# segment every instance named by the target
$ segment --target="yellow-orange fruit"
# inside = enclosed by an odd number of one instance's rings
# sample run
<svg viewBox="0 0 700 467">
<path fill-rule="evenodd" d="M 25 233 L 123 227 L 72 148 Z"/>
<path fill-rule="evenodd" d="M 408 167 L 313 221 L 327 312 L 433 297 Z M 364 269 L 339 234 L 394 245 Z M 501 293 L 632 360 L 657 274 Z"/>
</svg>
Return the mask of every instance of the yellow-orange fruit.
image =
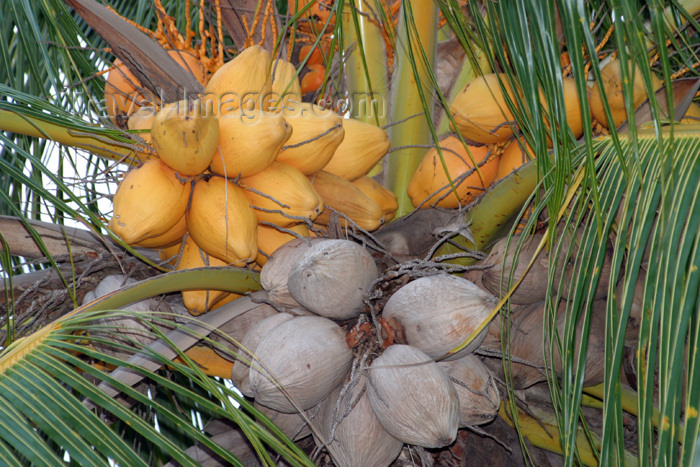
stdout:
<svg viewBox="0 0 700 467">
<path fill-rule="evenodd" d="M 172 266 L 176 266 L 178 261 L 179 261 L 180 251 L 182 248 L 182 241 L 170 246 L 158 249 L 158 252 L 160 260 L 166 262 Z"/>
<path fill-rule="evenodd" d="M 331 173 L 352 181 L 368 173 L 387 152 L 390 146 L 389 138 L 385 130 L 372 124 L 353 119 L 343 119 L 343 126 L 345 130 L 345 137 L 327 164 L 323 167 L 324 171 Z"/>
<path fill-rule="evenodd" d="M 301 89 L 299 80 L 295 66 L 289 61 L 282 59 L 277 59 L 273 62 L 272 69 L 272 82 L 271 86 L 272 94 L 269 103 L 269 107 L 270 111 L 281 111 L 283 106 L 287 108 L 292 108 L 301 104 Z"/>
<path fill-rule="evenodd" d="M 292 135 L 278 155 L 276 160 L 294 167 L 306 175 L 312 174 L 323 168 L 330 160 L 336 150 L 343 140 L 345 135 L 342 118 L 334 112 L 310 103 L 302 103 L 294 109 L 284 109 L 285 120 L 293 127 Z"/>
<path fill-rule="evenodd" d="M 328 24 L 326 31 L 332 30 L 335 20 L 335 15 L 331 16 L 333 12 L 333 0 L 288 0 L 288 15 L 290 18 L 296 15 L 299 11 L 304 11 L 298 20 L 298 25 L 302 30 L 310 32 L 315 35 L 320 35 L 324 30 L 327 20 Z M 309 3 L 313 4 L 305 10 L 304 9 Z"/>
<path fill-rule="evenodd" d="M 314 219 L 323 211 L 323 201 L 307 178 L 298 170 L 286 164 L 274 161 L 266 169 L 250 177 L 242 178 L 239 182 L 255 211 L 256 216 L 259 222 L 269 222 L 283 227 L 300 222 L 301 218 Z"/>
<path fill-rule="evenodd" d="M 322 85 L 324 81 L 326 73 L 326 67 L 320 64 L 312 64 L 308 66 L 308 71 L 303 76 L 300 83 L 300 92 L 303 94 L 314 92 L 318 90 Z"/>
<path fill-rule="evenodd" d="M 141 107 L 131 115 L 128 120 L 127 126 L 129 130 L 147 130 L 143 132 L 137 134 L 148 143 L 151 144 L 151 128 L 157 112 L 154 107 Z"/>
<path fill-rule="evenodd" d="M 159 157 L 162 161 L 182 175 L 197 175 L 203 173 L 211 163 L 219 143 L 219 124 L 216 116 L 206 114 L 203 110 L 200 101 L 181 100 L 164 106 L 156 115 L 153 121 L 151 132 L 154 147 Z"/>
<path fill-rule="evenodd" d="M 611 61 L 600 70 L 601 76 L 603 86 L 613 120 L 614 127 L 617 127 L 627 120 L 627 112 L 625 106 L 621 68 L 621 62 L 616 59 Z M 589 97 L 589 103 L 593 117 L 600 123 L 609 128 L 610 124 L 606 117 L 601 93 L 597 82 L 592 88 Z M 634 110 L 648 97 L 641 72 L 638 67 L 634 67 L 633 77 L 631 69 L 627 76 L 632 79 L 633 87 L 632 106 Z M 654 75 L 652 80 L 655 88 L 661 83 Z"/>
<path fill-rule="evenodd" d="M 282 115 L 258 110 L 253 110 L 246 115 L 240 116 L 232 115 L 219 117 L 219 151 L 215 154 L 209 169 L 216 174 L 231 178 L 252 176 L 268 167 L 277 157 L 283 145 L 292 136 L 292 126 L 288 124 Z"/>
<path fill-rule="evenodd" d="M 108 74 L 105 89 L 105 104 L 106 110 L 113 123 L 117 123 L 117 116 L 124 118 L 129 116 L 147 102 L 154 103 L 153 99 L 147 99 L 141 91 L 142 85 L 120 60 L 116 59 L 114 63 L 114 67 Z M 167 50 L 168 54 L 181 66 L 192 73 L 200 83 L 205 84 L 206 78 L 206 70 L 200 61 L 191 53 L 179 50 Z"/>
<path fill-rule="evenodd" d="M 207 110 L 212 110 L 216 116 L 238 116 L 253 109 L 267 110 L 268 106 L 272 80 L 270 75 L 272 62 L 270 53 L 260 46 L 255 45 L 247 48 L 242 51 L 234 58 L 226 63 L 212 75 L 205 89 L 205 94 L 202 100 L 206 106 Z"/>
<path fill-rule="evenodd" d="M 204 267 L 209 267 L 226 266 L 226 263 L 212 256 L 201 250 L 189 234 L 186 239 L 182 254 L 175 270 L 183 270 Z M 213 305 L 223 298 L 227 293 L 222 291 L 214 290 L 198 289 L 182 291 L 182 297 L 185 306 L 192 315 L 197 316 L 209 311 Z"/>
<path fill-rule="evenodd" d="M 386 188 L 369 176 L 363 176 L 351 182 L 365 194 L 377 202 L 382 209 L 385 215 L 385 222 L 391 219 L 398 208 L 398 204 L 396 196 L 392 191 Z"/>
<path fill-rule="evenodd" d="M 686 112 L 680 122 L 687 123 L 698 123 L 700 120 L 700 107 L 696 104 L 691 102 L 691 103 Z"/>
<path fill-rule="evenodd" d="M 370 231 L 377 229 L 385 222 L 385 216 L 381 207 L 371 198 L 363 193 L 358 187 L 341 177 L 322 170 L 309 177 L 312 184 L 323 200 L 325 206 L 343 214 L 361 228 Z M 325 209 L 315 220 L 317 224 L 328 225 L 332 211 L 329 209 Z M 341 227 L 347 227 L 347 223 L 343 217 L 339 218 Z"/>
<path fill-rule="evenodd" d="M 193 239 L 201 249 L 228 264 L 235 266 L 242 266 L 253 261 L 257 254 L 257 220 L 243 189 L 236 186 L 233 182 L 217 176 L 206 179 L 198 180 L 193 189 L 190 205 L 186 215 L 188 230 Z"/>
<path fill-rule="evenodd" d="M 109 223 L 109 228 L 126 243 L 132 244 L 162 235 L 175 226 L 184 214 L 187 207 L 191 186 L 191 182 L 181 178 L 170 168 L 157 159 L 153 159 L 145 162 L 137 168 L 130 171 L 121 182 L 113 199 L 113 216 Z"/>
<path fill-rule="evenodd" d="M 572 132 L 573 136 L 578 139 L 583 133 L 583 121 L 581 115 L 581 106 L 574 78 L 562 78 L 562 86 L 567 123 Z M 549 112 L 543 92 L 540 97 L 543 104 L 544 111 Z M 549 131 L 549 118 L 545 116 L 545 124 Z M 552 147 L 552 141 L 548 133 L 548 146 Z M 558 130 L 563 132 L 563 129 Z"/>
<path fill-rule="evenodd" d="M 456 136 L 449 136 L 441 141 L 442 155 L 449 174 L 455 188 L 457 196 L 452 191 L 437 149 L 433 148 L 427 151 L 412 178 L 407 190 L 414 206 L 424 208 L 435 206 L 447 208 L 454 208 L 469 203 L 477 196 L 483 193 L 495 178 L 498 167 L 498 158 L 490 154 L 488 148 L 484 146 L 478 147 L 468 146 L 469 153 Z M 473 159 L 479 167 L 479 173 L 474 167 Z"/>
<path fill-rule="evenodd" d="M 129 130 L 148 130 L 143 132 L 139 132 L 138 136 L 144 140 L 149 146 L 142 151 L 137 151 L 136 154 L 139 160 L 143 161 L 157 157 L 155 152 L 150 145 L 152 141 L 150 132 L 156 113 L 155 108 L 151 107 L 141 107 L 128 118 L 127 126 Z"/>
<path fill-rule="evenodd" d="M 212 310 L 220 307 L 237 299 L 242 297 L 244 295 L 233 293 L 225 293 L 224 297 L 209 308 Z"/>
<path fill-rule="evenodd" d="M 258 243 L 259 251 L 255 262 L 262 267 L 273 252 L 286 243 L 299 237 L 306 237 L 310 236 L 308 228 L 303 224 L 299 224 L 285 227 L 298 235 L 286 232 L 271 226 L 260 224 L 258 226 Z"/>
<path fill-rule="evenodd" d="M 186 356 L 198 365 L 202 372 L 208 376 L 212 376 L 230 379 L 233 366 L 233 362 L 221 356 L 211 347 L 204 345 L 194 345 L 184 352 Z M 173 361 L 185 364 L 184 359 L 178 356 Z M 212 309 L 222 305 L 223 300 L 215 304 Z"/>
<path fill-rule="evenodd" d="M 466 139 L 481 143 L 495 143 L 504 141 L 513 134 L 514 117 L 507 104 L 499 82 L 501 80 L 512 100 L 514 99 L 514 95 L 505 75 L 493 73 L 481 76 L 474 79 L 467 84 L 454 99 L 450 106 L 450 110 L 456 125 L 456 130 Z"/>
<path fill-rule="evenodd" d="M 535 158 L 535 155 L 530 146 L 524 140 L 517 138 L 510 143 L 506 147 L 500 158 L 497 173 L 495 179 L 499 180 L 505 177 L 515 170 L 519 168 L 529 161 Z"/>
<path fill-rule="evenodd" d="M 133 244 L 132 246 L 157 249 L 164 248 L 174 245 L 179 245 L 187 231 L 185 216 L 183 215 L 179 221 L 174 226 L 164 233 L 160 235 L 142 240 Z"/>
<path fill-rule="evenodd" d="M 312 44 L 308 44 L 301 47 L 299 51 L 299 63 L 308 58 L 306 62 L 306 66 L 317 65 L 323 65 L 328 57 L 329 50 L 328 46 L 324 46 L 321 42 L 316 47 Z"/>
</svg>

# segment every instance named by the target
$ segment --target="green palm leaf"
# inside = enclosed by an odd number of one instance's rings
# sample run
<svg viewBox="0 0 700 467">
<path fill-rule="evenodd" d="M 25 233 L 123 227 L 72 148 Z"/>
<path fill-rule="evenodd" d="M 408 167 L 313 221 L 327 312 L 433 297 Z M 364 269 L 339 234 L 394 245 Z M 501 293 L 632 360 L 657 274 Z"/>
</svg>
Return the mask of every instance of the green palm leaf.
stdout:
<svg viewBox="0 0 700 467">
<path fill-rule="evenodd" d="M 78 463 L 93 465 L 106 464 L 108 457 L 123 465 L 143 465 L 148 461 L 124 441 L 123 436 L 104 422 L 105 418 L 118 420 L 165 456 L 185 465 L 196 465 L 184 452 L 184 447 L 198 442 L 234 465 L 241 465 L 234 455 L 216 444 L 191 422 L 191 414 L 169 407 L 118 379 L 118 373 L 111 374 L 94 366 L 90 359 L 124 368 L 170 392 L 185 406 L 192 406 L 205 416 L 228 419 L 240 426 L 260 456 L 272 462 L 265 445 L 278 452 L 293 465 L 310 465 L 304 455 L 247 402 L 226 386 L 205 376 L 195 363 L 181 352 L 204 336 L 181 325 L 166 336 L 155 327 L 150 332 L 175 354 L 185 358 L 186 364 L 174 364 L 169 357 L 133 343 L 147 358 L 132 357 L 129 362 L 85 346 L 91 342 L 99 344 L 111 343 L 114 348 L 133 349 L 131 345 L 117 344 L 105 338 L 89 338 L 90 332 L 104 336 L 104 327 L 95 322 L 100 316 L 141 318 L 137 313 L 108 311 L 112 307 L 117 307 L 168 291 L 212 287 L 241 293 L 258 287 L 256 277 L 247 271 L 233 268 L 215 268 L 176 272 L 140 282 L 84 306 L 37 332 L 13 343 L 0 357 L 0 410 L 10 415 L 0 432 L 1 451 L 39 465 L 51 465 L 64 450 Z M 176 427 L 185 445 L 172 439 L 103 389 L 93 383 L 101 381 L 146 409 L 163 424 L 168 423 Z M 184 384 L 152 372 L 163 365 L 168 365 L 187 378 Z M 212 329 L 215 312 L 206 316 L 212 324 L 190 327 L 201 330 Z M 236 314 L 225 310 L 217 314 L 228 319 Z M 263 419 L 268 428 L 259 427 L 255 418 Z M 165 316 L 154 315 L 155 323 L 164 322 Z M 246 411 L 233 407 L 232 398 Z M 131 361 L 146 362 L 151 366 L 144 367 Z M 100 407 L 100 413 L 90 410 L 91 406 Z M 39 436 L 33 428 L 38 428 L 46 438 Z M 181 336 L 190 336 L 187 344 Z M 176 343 L 170 336 L 180 337 Z"/>
</svg>

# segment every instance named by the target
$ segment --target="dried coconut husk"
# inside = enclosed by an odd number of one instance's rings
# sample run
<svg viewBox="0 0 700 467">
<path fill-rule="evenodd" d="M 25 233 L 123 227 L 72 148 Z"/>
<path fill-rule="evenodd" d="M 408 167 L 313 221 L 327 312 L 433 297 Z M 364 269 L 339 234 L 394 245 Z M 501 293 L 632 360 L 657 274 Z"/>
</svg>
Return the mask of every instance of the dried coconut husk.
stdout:
<svg viewBox="0 0 700 467">
<path fill-rule="evenodd" d="M 460 413 L 459 423 L 461 427 L 485 424 L 493 420 L 497 414 L 500 404 L 500 395 L 493 377 L 489 369 L 475 355 L 467 355 L 459 359 L 451 361 L 442 361 L 437 364 L 447 373 L 455 388 L 459 399 Z"/>
<path fill-rule="evenodd" d="M 316 316 L 301 316 L 287 321 L 269 331 L 260 342 L 256 350 L 256 365 L 250 369 L 249 383 L 252 396 L 261 404 L 281 412 L 290 413 L 297 411 L 297 407 L 290 401 L 289 397 L 303 410 L 307 410 L 328 396 L 332 390 L 344 380 L 351 366 L 352 354 L 347 344 L 345 331 L 331 320 Z"/>
<path fill-rule="evenodd" d="M 174 321 L 174 317 L 167 315 L 173 312 L 169 305 L 164 301 L 156 299 L 146 299 L 121 308 L 124 310 L 138 313 L 142 318 L 110 314 L 92 321 L 91 326 L 101 326 L 103 330 L 91 329 L 89 333 L 92 338 L 113 341 L 115 346 L 95 340 L 93 344 L 96 349 L 116 358 L 127 359 L 131 357 L 138 348 L 134 347 L 134 351 L 119 348 L 115 345 L 122 345 L 132 346 L 140 344 L 146 346 L 154 342 L 157 338 L 151 325 L 163 331 L 172 329 L 175 325 L 169 326 L 166 321 Z M 137 280 L 120 274 L 105 276 L 93 291 L 86 293 L 83 299 L 83 305 L 133 283 Z M 157 318 L 148 317 L 152 313 L 158 314 Z"/>
<path fill-rule="evenodd" d="M 332 392 L 324 406 L 322 418 L 322 433 L 326 442 L 334 453 L 334 461 L 340 467 L 368 466 L 379 467 L 388 467 L 401 451 L 403 443 L 391 435 L 383 428 L 372 409 L 367 391 L 367 379 L 363 374 L 354 385 L 348 383 Z"/>
<path fill-rule="evenodd" d="M 542 238 L 542 234 L 535 234 L 523 244 L 516 259 L 515 252 L 520 236 L 514 235 L 511 239 L 509 246 L 507 237 L 497 241 L 483 264 L 493 266 L 483 270 L 482 283 L 489 291 L 498 297 L 502 297 L 509 291 L 508 282 L 514 262 L 516 265 L 511 278 L 513 286 L 522 277 Z M 522 282 L 510 297 L 511 303 L 516 304 L 531 304 L 545 299 L 547 288 L 548 262 L 548 253 L 543 250 L 535 260 L 532 267 L 525 276 Z"/>
<path fill-rule="evenodd" d="M 407 343 L 419 349 L 433 359 L 440 358 L 459 345 L 487 319 L 497 302 L 495 297 L 479 288 L 471 282 L 463 278 L 446 274 L 440 274 L 420 278 L 408 283 L 395 292 L 386 303 L 382 315 L 393 327 L 400 327 Z M 473 352 L 482 342 L 488 331 L 487 325 L 470 344 L 448 359 L 455 359 Z"/>
<path fill-rule="evenodd" d="M 389 347 L 370 365 L 368 373 L 368 393 L 371 406 L 377 418 L 386 431 L 402 442 L 429 448 L 438 448 L 451 444 L 456 438 L 459 421 L 459 400 L 454 386 L 443 369 L 427 355 L 413 346 L 396 344 Z"/>
<path fill-rule="evenodd" d="M 297 264 L 291 268 L 288 280 L 288 290 L 292 297 L 305 308 L 319 315 L 339 320 L 358 317 L 364 306 L 364 299 L 371 285 L 378 276 L 378 269 L 370 253 L 362 246 L 352 241 L 339 239 L 327 239 L 315 243 L 303 253 Z"/>
<path fill-rule="evenodd" d="M 322 240 L 314 238 L 306 238 L 302 239 L 295 239 L 283 245 L 273 252 L 261 270 L 260 277 L 261 286 L 267 291 L 270 298 L 275 304 L 284 307 L 297 307 L 301 305 L 289 294 L 287 283 L 289 275 L 292 268 L 301 260 L 302 256 L 306 250 L 310 249 L 312 244 Z"/>
<path fill-rule="evenodd" d="M 242 339 L 239 353 L 242 357 L 236 359 L 233 366 L 231 378 L 236 387 L 245 395 L 251 397 L 252 393 L 249 384 L 250 364 L 253 359 L 260 341 L 273 329 L 283 323 L 293 318 L 293 315 L 286 313 L 277 313 L 260 321 L 252 326 Z M 247 348 L 247 352 L 243 350 Z"/>
<path fill-rule="evenodd" d="M 522 306 L 513 317 L 510 329 L 510 345 L 508 349 L 511 358 L 510 362 L 514 389 L 525 389 L 536 383 L 546 381 L 545 359 L 543 353 L 544 338 L 543 334 L 544 302 Z M 586 373 L 584 379 L 584 386 L 592 386 L 603 381 L 604 371 L 605 323 L 605 300 L 599 300 L 594 302 L 590 310 L 591 318 L 589 337 L 586 361 Z M 562 300 L 557 311 L 557 330 L 562 337 L 567 313 L 567 302 Z M 489 367 L 500 380 L 505 378 L 501 361 L 488 363 Z M 577 358 L 583 322 L 583 315 L 577 324 L 577 333 L 575 357 Z M 557 372 L 561 372 L 561 360 L 559 352 L 555 350 L 554 357 L 554 367 Z M 487 349 L 491 351 L 502 351 L 499 347 Z M 549 340 L 554 339 L 551 335 Z"/>
</svg>

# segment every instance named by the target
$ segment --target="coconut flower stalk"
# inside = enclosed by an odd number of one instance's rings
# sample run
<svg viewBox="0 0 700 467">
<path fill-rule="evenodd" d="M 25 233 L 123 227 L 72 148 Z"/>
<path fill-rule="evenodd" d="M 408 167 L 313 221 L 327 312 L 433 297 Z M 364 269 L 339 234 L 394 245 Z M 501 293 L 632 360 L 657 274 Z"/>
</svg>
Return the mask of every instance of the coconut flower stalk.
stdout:
<svg viewBox="0 0 700 467">
<path fill-rule="evenodd" d="M 380 13 L 376 8 L 381 8 L 377 2 L 371 2 L 367 0 L 359 0 L 346 5 L 343 15 L 344 49 L 350 50 L 346 63 L 346 70 L 348 81 L 348 91 L 351 101 L 352 117 L 364 122 L 384 126 L 388 120 L 387 110 L 388 105 L 386 93 L 388 86 L 388 75 L 386 63 L 386 54 L 382 36 L 377 24 L 381 19 L 374 16 Z"/>
<path fill-rule="evenodd" d="M 395 48 L 397 64 L 392 82 L 390 120 L 395 126 L 390 127 L 390 138 L 394 151 L 389 154 L 386 168 L 387 186 L 397 195 L 398 203 L 397 217 L 403 216 L 414 209 L 407 193 L 407 187 L 425 151 L 424 147 L 407 147 L 428 145 L 433 143 L 432 125 L 427 116 L 431 114 L 433 106 L 431 78 L 435 63 L 437 36 L 438 9 L 436 3 L 425 1 L 419 2 L 404 2 L 399 13 L 399 25 L 397 41 L 403 47 Z"/>
</svg>

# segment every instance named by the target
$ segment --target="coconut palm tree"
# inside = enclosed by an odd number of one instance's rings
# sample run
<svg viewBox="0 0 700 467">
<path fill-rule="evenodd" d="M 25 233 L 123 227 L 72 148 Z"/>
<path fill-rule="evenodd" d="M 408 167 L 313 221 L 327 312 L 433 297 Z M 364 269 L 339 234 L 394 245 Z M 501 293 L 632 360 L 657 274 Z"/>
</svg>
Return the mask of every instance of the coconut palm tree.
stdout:
<svg viewBox="0 0 700 467">
<path fill-rule="evenodd" d="M 5 288 L 0 381 L 0 406 L 5 420 L 0 428 L 0 459 L 7 464 L 55 464 L 67 457 L 80 464 L 160 464 L 171 459 L 184 465 L 198 464 L 189 446 L 197 445 L 234 464 L 249 462 L 207 423 L 212 419 L 235 426 L 260 461 L 270 464 L 278 454 L 289 464 L 310 465 L 313 461 L 251 404 L 205 368 L 190 349 L 198 342 L 232 353 L 208 335 L 245 307 L 240 299 L 196 319 L 172 320 L 172 313 L 140 314 L 119 309 L 133 302 L 183 290 L 205 288 L 245 294 L 260 288 L 257 273 L 249 269 L 211 268 L 171 272 L 149 251 L 129 247 L 106 228 L 115 183 L 145 148 L 137 135 L 104 116 L 104 71 L 117 57 L 140 54 L 133 74 L 175 95 L 191 75 L 163 65 L 154 41 L 180 39 L 195 46 L 212 65 L 254 42 L 292 58 L 302 71 L 307 59 L 299 54 L 299 43 L 328 46 L 333 53 L 324 60 L 325 77 L 316 96 L 348 104 L 355 117 L 388 128 L 392 149 L 373 174 L 398 195 L 398 217 L 414 210 L 406 188 L 427 147 L 438 146 L 439 138 L 457 127 L 456 110 L 446 111 L 466 83 L 483 74 L 500 72 L 495 92 L 505 91 L 511 126 L 528 144 L 536 158 L 493 186 L 465 209 L 471 235 L 458 236 L 435 251 L 434 257 L 468 266 L 463 250 L 488 250 L 495 239 L 506 234 L 518 253 L 526 232 L 543 232 L 538 248 L 548 256 L 548 274 L 537 279 L 547 287 L 540 347 L 548 382 L 548 412 L 526 410 L 513 390 L 512 327 L 500 326 L 505 396 L 499 415 L 517 427 L 526 464 L 530 445 L 559 452 L 566 465 L 631 462 L 688 465 L 696 460 L 700 395 L 694 349 L 698 337 L 700 222 L 699 196 L 700 154 L 697 126 L 679 121 L 694 111 L 697 80 L 678 80 L 698 74 L 698 6 L 693 2 L 640 4 L 628 0 L 584 2 L 464 2 L 453 0 L 394 2 L 363 0 L 323 2 L 290 1 L 271 14 L 267 2 L 204 2 L 203 8 L 179 1 L 107 2 L 138 29 L 88 0 L 25 2 L 14 0 L 1 3 L 0 169 L 0 218 Z M 79 307 L 91 276 L 130 270 L 140 281 Z M 614 56 L 620 64 L 625 123 L 600 127 L 617 109 L 605 89 L 603 68 Z M 507 324 L 516 312 L 506 292 L 490 317 Z M 593 124 L 588 93 L 602 94 L 602 116 Z M 605 351 L 593 365 L 586 361 L 592 338 L 598 338 Z M 595 315 L 597 288 L 607 291 L 602 315 Z M 196 41 L 163 32 L 171 25 L 182 33 L 192 29 Z M 578 104 L 572 105 L 563 78 L 572 78 Z M 581 120 L 581 136 L 575 136 L 569 122 L 571 112 Z M 109 320 L 127 320 L 117 341 Z M 506 270 L 504 290 L 516 289 L 518 282 Z M 595 364 L 603 379 L 598 385 L 589 385 Z M 123 330 L 137 327 L 146 340 L 128 336 Z M 249 31 L 231 18 L 246 17 Z M 632 416 L 637 436 L 627 435 Z M 634 95 L 649 96 L 640 106 Z M 69 220 L 83 229 L 64 227 Z"/>
</svg>

